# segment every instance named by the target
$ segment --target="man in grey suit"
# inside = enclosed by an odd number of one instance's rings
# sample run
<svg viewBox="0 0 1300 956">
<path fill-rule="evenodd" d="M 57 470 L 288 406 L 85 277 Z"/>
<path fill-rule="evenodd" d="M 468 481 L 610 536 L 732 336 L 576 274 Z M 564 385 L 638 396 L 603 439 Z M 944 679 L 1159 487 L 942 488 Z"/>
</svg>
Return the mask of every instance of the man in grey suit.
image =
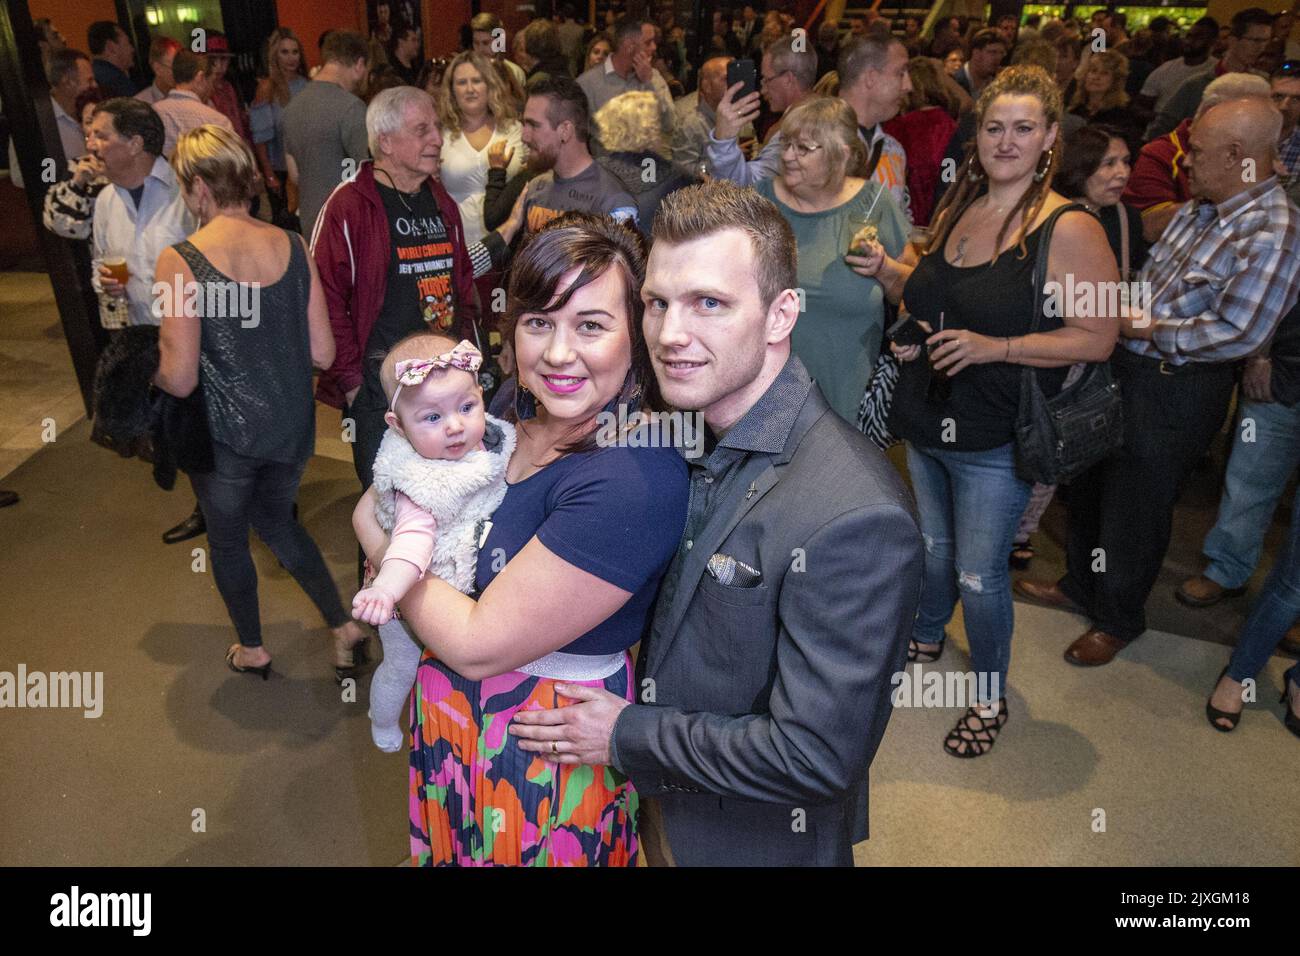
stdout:
<svg viewBox="0 0 1300 956">
<path fill-rule="evenodd" d="M 557 762 L 610 765 L 630 777 L 642 798 L 639 826 L 652 865 L 852 865 L 852 844 L 866 837 L 867 773 L 891 713 L 891 676 L 902 670 L 922 578 L 922 544 L 912 501 L 899 475 L 864 437 L 834 414 L 790 347 L 790 334 L 799 315 L 793 233 L 772 203 L 727 181 L 712 181 L 668 196 L 656 218 L 643 295 L 645 336 L 666 403 L 701 412 L 708 429 L 704 457 L 691 460 L 692 486 L 685 535 L 661 586 L 654 619 L 637 661 L 637 704 L 598 690 L 568 684 L 559 691 L 577 703 L 559 709 L 517 712 L 512 729 L 524 747 Z"/>
</svg>

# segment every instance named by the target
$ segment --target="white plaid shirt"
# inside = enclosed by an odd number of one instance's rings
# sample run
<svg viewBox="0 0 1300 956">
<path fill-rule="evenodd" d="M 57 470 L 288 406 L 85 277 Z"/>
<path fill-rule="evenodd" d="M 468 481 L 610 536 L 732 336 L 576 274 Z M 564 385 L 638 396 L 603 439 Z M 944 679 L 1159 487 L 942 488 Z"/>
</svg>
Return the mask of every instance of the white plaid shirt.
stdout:
<svg viewBox="0 0 1300 956">
<path fill-rule="evenodd" d="M 1139 277 L 1154 299 L 1149 311 L 1155 323 L 1152 340 L 1124 338 L 1121 343 L 1133 353 L 1179 365 L 1191 362 L 1229 362 L 1256 353 L 1269 341 L 1279 320 L 1300 296 L 1300 211 L 1288 199 L 1276 177 L 1271 177 L 1217 206 L 1207 201 L 1187 203 L 1180 209 L 1152 251 Z"/>
</svg>

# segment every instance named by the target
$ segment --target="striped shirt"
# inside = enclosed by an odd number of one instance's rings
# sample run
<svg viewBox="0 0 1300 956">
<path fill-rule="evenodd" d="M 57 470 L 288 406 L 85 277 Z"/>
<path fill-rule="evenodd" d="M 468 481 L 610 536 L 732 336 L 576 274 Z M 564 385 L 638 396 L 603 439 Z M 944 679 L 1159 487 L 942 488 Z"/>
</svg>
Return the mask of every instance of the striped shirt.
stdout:
<svg viewBox="0 0 1300 956">
<path fill-rule="evenodd" d="M 170 160 L 179 137 L 183 133 L 206 124 L 214 124 L 231 132 L 235 131 L 229 119 L 223 114 L 207 105 L 193 92 L 177 88 L 172 90 L 167 96 L 152 106 L 164 123 L 165 139 L 163 156 Z"/>
<path fill-rule="evenodd" d="M 1134 353 L 1178 365 L 1194 362 L 1228 362 L 1258 352 L 1270 339 L 1281 316 L 1296 302 L 1300 289 L 1300 212 L 1288 199 L 1276 177 L 1270 177 L 1218 205 L 1205 201 L 1188 203 L 1181 208 L 1151 252 L 1139 277 L 1153 298 L 1149 308 L 1154 324 L 1152 340 L 1122 338 L 1123 345 Z"/>
</svg>

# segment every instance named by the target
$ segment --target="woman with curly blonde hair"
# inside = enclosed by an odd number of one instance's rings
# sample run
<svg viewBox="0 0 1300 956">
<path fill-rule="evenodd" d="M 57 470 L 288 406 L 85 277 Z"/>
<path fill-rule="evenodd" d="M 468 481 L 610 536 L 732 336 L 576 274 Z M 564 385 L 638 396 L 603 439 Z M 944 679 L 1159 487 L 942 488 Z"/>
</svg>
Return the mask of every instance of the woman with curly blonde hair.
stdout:
<svg viewBox="0 0 1300 956">
<path fill-rule="evenodd" d="M 649 91 L 633 91 L 616 96 L 597 111 L 594 117 L 600 143 L 607 152 L 600 163 L 620 181 L 637 202 L 638 220 L 644 233 L 648 235 L 659 205 L 667 195 L 696 181 L 693 176 L 673 163 L 669 138 L 662 130 L 656 96 Z"/>
<path fill-rule="evenodd" d="M 976 138 L 934 217 L 930 237 L 919 257 L 912 247 L 897 261 L 874 249 L 858 271 L 878 276 L 892 302 L 900 302 L 926 333 L 925 345 L 890 346 L 902 365 L 888 420 L 890 431 L 906 442 L 908 465 L 926 543 L 925 582 L 909 648 L 909 660 L 931 663 L 943 654 L 947 626 L 960 599 L 978 696 L 943 742 L 946 753 L 970 759 L 990 752 L 1008 719 L 1006 699 L 1014 613 L 1007 556 L 1032 489 L 1015 471 L 1014 438 L 1024 366 L 1037 368 L 1038 383 L 1049 396 L 1058 392 L 1072 364 L 1107 361 L 1117 339 L 1118 316 L 1042 315 L 1032 279 L 1045 222 L 1070 202 L 1051 188 L 1060 161 L 1062 98 L 1053 78 L 1039 66 L 1012 66 L 1002 71 L 978 96 Z M 1119 280 L 1117 264 L 1101 224 L 1082 206 L 1061 212 L 1050 235 L 1047 282 L 1063 282 L 1069 274 L 1078 288 Z"/>
<path fill-rule="evenodd" d="M 483 216 L 484 199 L 490 161 L 505 168 L 508 179 L 517 173 L 526 159 L 526 150 L 522 143 L 522 127 L 499 76 L 489 60 L 478 52 L 466 51 L 457 55 L 445 70 L 438 97 L 438 111 L 443 139 L 440 176 L 442 183 L 458 204 L 468 244 L 479 241 L 487 231 Z"/>
<path fill-rule="evenodd" d="M 1120 130 L 1128 141 L 1132 141 L 1139 137 L 1141 129 L 1132 109 L 1125 89 L 1129 71 L 1129 62 L 1127 57 L 1115 50 L 1107 50 L 1090 56 L 1084 73 L 1069 104 L 1070 113 L 1082 117 L 1089 125 L 1104 125 Z"/>
</svg>

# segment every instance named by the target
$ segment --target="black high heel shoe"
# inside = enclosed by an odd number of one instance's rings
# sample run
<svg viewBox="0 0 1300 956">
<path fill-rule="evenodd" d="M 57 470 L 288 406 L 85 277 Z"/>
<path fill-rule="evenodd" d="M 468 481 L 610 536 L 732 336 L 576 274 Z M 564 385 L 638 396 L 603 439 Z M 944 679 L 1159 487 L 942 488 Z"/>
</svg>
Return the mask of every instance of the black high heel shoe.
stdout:
<svg viewBox="0 0 1300 956">
<path fill-rule="evenodd" d="M 1213 728 L 1221 732 L 1227 733 L 1235 729 L 1240 719 L 1242 711 L 1234 713 L 1222 711 L 1212 706 L 1211 701 L 1207 700 L 1205 707 L 1207 719 Z M 1225 666 L 1216 679 L 1215 689 L 1227 673 L 1229 667 Z M 1229 721 L 1230 726 L 1224 726 L 1218 723 L 1220 719 Z"/>
<path fill-rule="evenodd" d="M 235 657 L 239 648 L 241 645 L 236 644 L 229 649 L 225 659 L 228 666 L 231 670 L 237 673 L 250 673 L 260 675 L 264 681 L 269 679 L 269 675 L 271 666 L 271 660 L 264 665 L 253 667 L 246 667 L 240 666 L 235 663 Z"/>
<path fill-rule="evenodd" d="M 1284 706 L 1284 725 L 1294 735 L 1300 738 L 1300 717 L 1291 709 L 1289 697 L 1289 687 L 1292 680 L 1297 679 L 1300 684 L 1300 669 L 1293 668 L 1284 674 L 1282 695 L 1280 701 Z M 1295 678 L 1291 675 L 1296 672 Z"/>
<path fill-rule="evenodd" d="M 342 684 L 344 680 L 355 678 L 359 672 L 359 668 L 369 662 L 367 647 L 370 635 L 366 634 L 354 644 L 346 646 L 336 640 L 335 647 L 335 673 L 336 683 Z M 352 659 L 350 664 L 339 663 L 346 658 Z"/>
</svg>

